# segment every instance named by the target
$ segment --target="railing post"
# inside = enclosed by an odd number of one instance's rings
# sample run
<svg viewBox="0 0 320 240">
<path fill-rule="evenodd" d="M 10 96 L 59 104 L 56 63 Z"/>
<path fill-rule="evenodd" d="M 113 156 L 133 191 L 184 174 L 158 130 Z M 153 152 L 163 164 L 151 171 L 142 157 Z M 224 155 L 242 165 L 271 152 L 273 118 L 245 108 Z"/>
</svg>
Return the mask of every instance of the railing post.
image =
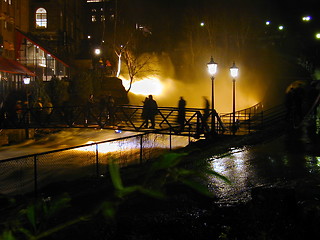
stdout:
<svg viewBox="0 0 320 240">
<path fill-rule="evenodd" d="M 143 136 L 141 133 L 140 138 L 140 164 L 142 164 L 143 156 Z"/>
<path fill-rule="evenodd" d="M 170 129 L 169 139 L 169 143 L 170 147 L 169 145 L 170 152 L 172 149 L 172 129 L 170 126 L 169 130 Z"/>
<path fill-rule="evenodd" d="M 96 172 L 98 178 L 99 176 L 99 157 L 98 144 L 96 144 Z"/>
<path fill-rule="evenodd" d="M 34 190 L 35 198 L 37 198 L 38 194 L 38 185 L 37 181 L 38 177 L 37 170 L 37 155 L 34 155 Z"/>
<path fill-rule="evenodd" d="M 248 118 L 249 122 L 248 120 L 249 124 L 248 129 L 249 131 L 249 135 L 251 131 L 251 115 L 249 112 L 249 120 Z"/>
</svg>

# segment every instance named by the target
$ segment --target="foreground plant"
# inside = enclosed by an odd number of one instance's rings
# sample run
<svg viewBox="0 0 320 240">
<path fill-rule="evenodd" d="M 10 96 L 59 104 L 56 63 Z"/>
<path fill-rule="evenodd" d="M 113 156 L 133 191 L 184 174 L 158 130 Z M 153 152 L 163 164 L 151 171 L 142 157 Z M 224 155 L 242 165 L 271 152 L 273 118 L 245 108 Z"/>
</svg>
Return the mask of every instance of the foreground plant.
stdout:
<svg viewBox="0 0 320 240">
<path fill-rule="evenodd" d="M 24 239 L 35 240 L 42 239 L 64 230 L 81 222 L 93 220 L 98 214 L 102 214 L 107 220 L 105 224 L 111 223 L 108 220 L 115 220 L 119 206 L 127 203 L 127 201 L 134 194 L 139 193 L 153 198 L 162 200 L 168 197 L 166 191 L 166 187 L 171 184 L 181 184 L 189 187 L 206 196 L 212 197 L 212 194 L 202 182 L 206 181 L 208 175 L 212 175 L 225 181 L 230 184 L 228 179 L 221 175 L 209 169 L 194 170 L 183 167 L 183 157 L 187 155 L 186 153 L 169 153 L 164 155 L 156 161 L 152 162 L 150 166 L 146 171 L 145 180 L 140 184 L 135 184 L 128 186 L 124 186 L 121 175 L 121 170 L 115 159 L 111 160 L 108 166 L 109 173 L 114 190 L 114 195 L 101 202 L 101 204 L 87 214 L 83 214 L 80 216 L 69 217 L 66 213 L 71 207 L 70 203 L 71 199 L 68 194 L 63 195 L 59 198 L 55 199 L 48 198 L 39 200 L 31 204 L 19 211 L 17 217 L 12 219 L 7 225 L 0 238 L 2 240 L 12 240 L 21 239 L 20 236 Z"/>
</svg>

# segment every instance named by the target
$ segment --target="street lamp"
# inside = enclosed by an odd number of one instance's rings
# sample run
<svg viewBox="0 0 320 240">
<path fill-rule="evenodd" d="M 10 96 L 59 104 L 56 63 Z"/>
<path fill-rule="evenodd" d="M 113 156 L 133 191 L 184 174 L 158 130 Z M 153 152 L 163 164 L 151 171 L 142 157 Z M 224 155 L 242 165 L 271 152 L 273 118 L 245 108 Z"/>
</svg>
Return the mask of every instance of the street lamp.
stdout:
<svg viewBox="0 0 320 240">
<path fill-rule="evenodd" d="M 230 68 L 230 73 L 233 79 L 233 112 L 232 129 L 234 135 L 236 131 L 235 126 L 236 128 L 235 123 L 235 86 L 236 78 L 238 75 L 238 66 L 237 68 L 234 61 L 233 64 Z"/>
<path fill-rule="evenodd" d="M 29 100 L 28 91 L 29 91 L 28 87 L 30 83 L 31 78 L 29 77 L 31 76 L 26 75 L 23 77 L 23 81 L 26 86 L 26 108 L 27 106 L 26 112 L 27 110 L 26 115 L 27 120 L 26 123 L 26 128 L 25 130 L 26 138 L 29 139 L 29 133 L 28 126 L 30 123 Z"/>
<path fill-rule="evenodd" d="M 95 48 L 94 50 L 94 54 L 97 56 L 101 54 L 101 49 L 99 48 Z"/>
<path fill-rule="evenodd" d="M 27 74 L 24 78 L 23 76 L 23 81 L 25 85 L 31 84 L 30 83 L 30 78 Z"/>
<path fill-rule="evenodd" d="M 217 71 L 217 65 L 219 65 L 215 62 L 214 61 L 212 55 L 209 63 L 207 63 L 208 71 L 211 77 L 212 87 L 212 91 L 211 98 L 212 96 L 211 103 L 211 110 L 212 114 L 211 123 L 211 129 L 212 133 L 215 133 L 215 117 L 214 110 L 214 81 L 215 75 Z"/>
</svg>

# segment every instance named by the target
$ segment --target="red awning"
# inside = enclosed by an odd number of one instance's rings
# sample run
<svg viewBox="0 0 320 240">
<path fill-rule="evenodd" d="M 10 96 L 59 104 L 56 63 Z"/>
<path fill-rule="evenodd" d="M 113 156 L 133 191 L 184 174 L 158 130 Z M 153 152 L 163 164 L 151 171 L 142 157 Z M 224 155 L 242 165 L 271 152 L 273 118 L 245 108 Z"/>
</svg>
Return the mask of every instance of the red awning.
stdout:
<svg viewBox="0 0 320 240">
<path fill-rule="evenodd" d="M 32 72 L 24 66 L 19 63 L 19 62 L 5 58 L 1 56 L 0 57 L 0 72 L 6 72 L 10 73 L 23 75 L 36 76 L 35 73 Z"/>
<path fill-rule="evenodd" d="M 68 64 L 63 61 L 50 51 L 36 42 L 36 41 L 26 34 L 17 29 L 16 28 L 17 38 L 17 44 L 15 45 L 19 46 L 16 48 L 16 58 L 19 58 L 19 52 L 21 45 L 22 38 L 24 38 L 31 42 L 33 44 L 38 47 L 46 53 L 49 54 L 55 59 L 60 62 L 67 67 L 71 67 Z"/>
</svg>

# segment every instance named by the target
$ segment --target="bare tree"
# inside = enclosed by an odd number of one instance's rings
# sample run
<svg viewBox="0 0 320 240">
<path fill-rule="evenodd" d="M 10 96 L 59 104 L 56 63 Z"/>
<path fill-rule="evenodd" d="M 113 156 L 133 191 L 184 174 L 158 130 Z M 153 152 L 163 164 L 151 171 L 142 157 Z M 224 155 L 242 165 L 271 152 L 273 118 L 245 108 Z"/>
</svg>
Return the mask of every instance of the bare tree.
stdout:
<svg viewBox="0 0 320 240">
<path fill-rule="evenodd" d="M 143 77 L 152 74 L 156 73 L 156 70 L 152 68 L 151 59 L 152 58 L 150 54 L 143 54 L 137 57 L 134 53 L 127 48 L 125 48 L 123 52 L 123 56 L 129 78 L 129 87 L 126 92 L 129 92 L 136 77 Z"/>
</svg>

